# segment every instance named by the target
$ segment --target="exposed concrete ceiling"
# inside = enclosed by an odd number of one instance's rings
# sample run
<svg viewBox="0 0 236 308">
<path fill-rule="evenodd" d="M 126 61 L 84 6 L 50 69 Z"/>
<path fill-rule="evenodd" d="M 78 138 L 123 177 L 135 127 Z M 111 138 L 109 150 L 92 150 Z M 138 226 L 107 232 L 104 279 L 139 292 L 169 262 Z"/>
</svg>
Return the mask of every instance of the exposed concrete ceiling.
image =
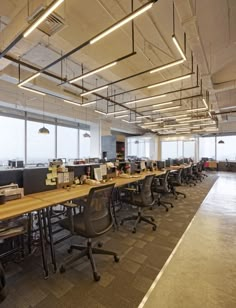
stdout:
<svg viewBox="0 0 236 308">
<path fill-rule="evenodd" d="M 46 70 L 47 75 L 43 74 L 28 85 L 36 89 L 45 91 L 65 99 L 81 102 L 81 87 L 88 89 L 112 83 L 107 89 L 99 92 L 103 99 L 92 94 L 82 101 L 92 101 L 97 98 L 97 105 L 91 105 L 85 109 L 67 104 L 62 100 L 46 95 L 45 100 L 46 108 L 55 114 L 71 115 L 79 108 L 78 116 L 83 118 L 83 114 L 91 114 L 91 120 L 104 119 L 106 117 L 93 112 L 94 108 L 111 112 L 114 108 L 111 102 L 107 103 L 106 97 L 111 95 L 111 100 L 120 104 L 128 101 L 170 92 L 166 97 L 126 106 L 132 109 L 130 120 L 135 121 L 135 107 L 139 115 L 150 115 L 154 119 L 163 116 L 170 116 L 183 113 L 190 108 L 203 107 L 202 98 L 209 90 L 209 107 L 218 114 L 219 127 L 221 131 L 236 131 L 236 124 L 234 115 L 221 117 L 220 113 L 227 110 L 221 108 L 235 106 L 236 69 L 236 0 L 175 0 L 175 34 L 183 50 L 184 44 L 184 31 L 187 39 L 186 52 L 187 60 L 183 63 L 153 74 L 147 73 L 118 82 L 115 81 L 181 59 L 172 39 L 173 29 L 173 0 L 158 0 L 153 7 L 134 21 L 134 50 L 136 54 L 120 62 L 115 66 L 76 83 L 78 87 L 59 81 L 67 80 L 82 74 L 82 65 L 84 73 L 94 69 L 132 52 L 132 35 L 131 22 L 94 44 L 89 44 L 62 61 Z M 39 70 L 43 68 L 74 48 L 82 44 L 130 13 L 131 7 L 131 1 L 123 0 L 66 0 L 56 11 L 65 24 L 61 30 L 49 37 L 37 29 L 26 38 L 22 39 L 8 51 L 6 55 L 32 65 Z M 33 15 L 37 10 L 50 4 L 51 0 L 10 1 L 0 0 L 0 28 L 1 32 L 0 43 L 1 52 L 20 34 L 25 30 L 28 24 L 28 17 Z M 43 99 L 36 94 L 17 88 L 19 75 L 17 65 L 1 57 L 0 62 L 0 101 L 18 104 L 20 100 L 14 98 L 23 96 L 29 98 L 31 108 L 41 110 L 41 104 L 36 104 Z M 193 54 L 193 75 L 188 79 L 147 90 L 147 86 L 190 73 L 192 68 L 191 57 L 191 50 Z M 173 106 L 181 105 L 180 109 L 159 114 L 152 112 L 154 104 L 173 101 Z M 21 65 L 21 80 L 36 72 Z M 203 87 L 202 94 L 197 84 L 197 74 L 196 65 L 198 65 Z M 148 2 L 143 0 L 133 0 L 135 9 Z M 128 128 L 133 125 L 117 120 L 112 121 Z M 202 114 L 193 113 L 194 117 Z M 118 105 L 116 110 L 123 109 Z M 31 100 L 32 96 L 37 99 Z"/>
</svg>

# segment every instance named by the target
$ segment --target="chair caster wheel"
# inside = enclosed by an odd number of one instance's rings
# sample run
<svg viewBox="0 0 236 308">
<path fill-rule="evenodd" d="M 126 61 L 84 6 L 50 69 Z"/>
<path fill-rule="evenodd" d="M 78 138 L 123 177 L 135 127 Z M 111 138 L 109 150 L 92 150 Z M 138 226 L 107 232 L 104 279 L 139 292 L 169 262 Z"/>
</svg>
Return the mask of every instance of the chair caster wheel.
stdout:
<svg viewBox="0 0 236 308">
<path fill-rule="evenodd" d="M 171 205 L 171 209 L 172 208 L 175 206 Z"/>
<path fill-rule="evenodd" d="M 184 198 L 186 198 L 186 195 L 184 195 Z"/>
<path fill-rule="evenodd" d="M 72 250 L 73 252 L 72 248 L 70 248 L 67 250 L 68 254 L 72 254 Z"/>
<path fill-rule="evenodd" d="M 121 227 L 122 226 L 124 222 L 122 220 L 120 223 Z"/>
<path fill-rule="evenodd" d="M 100 280 L 101 276 L 97 273 L 95 271 L 94 275 L 94 279 L 96 282 Z"/>
<path fill-rule="evenodd" d="M 132 233 L 136 233 L 136 228 L 133 228 Z"/>
<path fill-rule="evenodd" d="M 156 228 L 158 227 L 154 226 L 152 228 L 153 231 L 156 231 Z"/>
<path fill-rule="evenodd" d="M 120 259 L 119 256 L 115 255 L 117 256 L 114 256 L 114 260 L 117 264 L 118 263 Z"/>
<path fill-rule="evenodd" d="M 152 217 L 151 216 L 151 221 L 154 222 L 156 220 Z"/>
<path fill-rule="evenodd" d="M 62 275 L 63 272 L 64 274 L 66 270 L 64 266 L 62 265 L 59 270 Z"/>
<path fill-rule="evenodd" d="M 168 210 L 170 209 L 166 208 L 166 212 L 170 211 Z"/>
<path fill-rule="evenodd" d="M 102 242 L 98 242 L 98 244 L 97 244 L 100 249 L 103 245 L 103 243 Z"/>
</svg>

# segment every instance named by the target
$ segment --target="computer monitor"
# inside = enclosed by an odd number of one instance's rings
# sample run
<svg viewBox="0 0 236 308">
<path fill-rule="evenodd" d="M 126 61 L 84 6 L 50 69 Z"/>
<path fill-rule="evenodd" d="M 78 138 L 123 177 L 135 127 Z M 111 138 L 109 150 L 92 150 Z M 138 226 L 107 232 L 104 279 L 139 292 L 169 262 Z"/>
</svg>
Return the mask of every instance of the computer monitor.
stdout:
<svg viewBox="0 0 236 308">
<path fill-rule="evenodd" d="M 156 163 L 158 170 L 161 170 L 165 168 L 166 167 L 165 162 L 166 161 L 157 161 Z"/>
<path fill-rule="evenodd" d="M 180 164 L 178 159 L 173 159 L 172 162 L 173 165 L 178 166 Z"/>
<path fill-rule="evenodd" d="M 170 160 L 169 159 L 165 161 L 165 163 L 166 167 L 170 167 L 171 165 Z"/>
</svg>

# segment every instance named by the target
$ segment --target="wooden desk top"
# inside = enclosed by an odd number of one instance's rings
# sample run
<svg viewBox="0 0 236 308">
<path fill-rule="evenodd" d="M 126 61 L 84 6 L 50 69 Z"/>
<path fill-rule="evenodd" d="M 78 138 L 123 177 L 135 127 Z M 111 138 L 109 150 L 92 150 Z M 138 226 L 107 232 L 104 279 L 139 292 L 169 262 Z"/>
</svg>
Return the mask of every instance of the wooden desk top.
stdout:
<svg viewBox="0 0 236 308">
<path fill-rule="evenodd" d="M 23 214 L 38 210 L 46 207 L 50 206 L 49 202 L 32 198 L 32 197 L 27 196 L 20 199 L 18 199 L 10 201 L 2 205 L 0 205 L 0 220 L 3 220 L 12 218 L 23 215 Z"/>
<path fill-rule="evenodd" d="M 8 219 L 16 217 L 21 215 L 27 213 L 44 208 L 57 204 L 63 203 L 70 200 L 83 197 L 89 194 L 90 189 L 97 186 L 85 185 L 81 185 L 67 189 L 59 189 L 37 193 L 31 194 L 26 196 L 21 199 L 10 201 L 0 206 L 0 220 Z M 156 171 L 152 172 L 144 172 L 135 176 L 128 178 L 123 178 L 119 177 L 105 183 L 104 185 L 111 183 L 115 183 L 116 187 L 122 186 L 131 183 L 144 179 L 146 175 L 152 175 L 150 174 L 160 175 L 166 172 L 164 171 Z M 102 183 L 98 186 L 103 185 Z"/>
</svg>

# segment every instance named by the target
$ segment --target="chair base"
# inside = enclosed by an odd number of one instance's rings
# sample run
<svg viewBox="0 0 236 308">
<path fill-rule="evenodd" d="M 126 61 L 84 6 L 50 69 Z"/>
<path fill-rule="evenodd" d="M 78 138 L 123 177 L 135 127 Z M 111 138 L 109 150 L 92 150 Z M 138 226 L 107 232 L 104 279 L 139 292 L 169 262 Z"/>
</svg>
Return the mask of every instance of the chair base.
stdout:
<svg viewBox="0 0 236 308">
<path fill-rule="evenodd" d="M 166 201 L 162 201 L 159 197 L 157 200 L 156 198 L 156 203 L 159 207 L 160 206 L 164 207 L 167 212 L 168 212 L 169 208 L 168 205 L 172 208 L 175 206 L 170 202 Z"/>
<path fill-rule="evenodd" d="M 90 238 L 89 240 L 88 238 L 87 245 L 71 245 L 67 252 L 71 254 L 74 250 L 79 250 L 80 252 L 78 255 L 74 256 L 70 256 L 65 262 L 65 263 L 60 266 L 60 273 L 64 273 L 66 271 L 66 267 L 75 261 L 85 256 L 87 256 L 90 261 L 93 273 L 93 276 L 95 281 L 99 281 L 101 277 L 99 273 L 97 271 L 95 262 L 93 254 L 99 254 L 110 255 L 114 256 L 114 260 L 115 262 L 119 262 L 119 256 L 114 252 L 95 247 L 92 247 L 92 243 Z"/>
<path fill-rule="evenodd" d="M 120 223 L 122 226 L 125 221 L 135 220 L 135 222 L 132 231 L 134 233 L 136 233 L 137 224 L 141 222 L 142 221 L 152 225 L 153 226 L 152 228 L 154 232 L 158 226 L 154 223 L 155 220 L 153 216 L 149 215 L 142 215 L 142 212 L 140 211 L 139 210 L 137 215 L 135 215 L 129 216 L 122 219 Z"/>
</svg>

